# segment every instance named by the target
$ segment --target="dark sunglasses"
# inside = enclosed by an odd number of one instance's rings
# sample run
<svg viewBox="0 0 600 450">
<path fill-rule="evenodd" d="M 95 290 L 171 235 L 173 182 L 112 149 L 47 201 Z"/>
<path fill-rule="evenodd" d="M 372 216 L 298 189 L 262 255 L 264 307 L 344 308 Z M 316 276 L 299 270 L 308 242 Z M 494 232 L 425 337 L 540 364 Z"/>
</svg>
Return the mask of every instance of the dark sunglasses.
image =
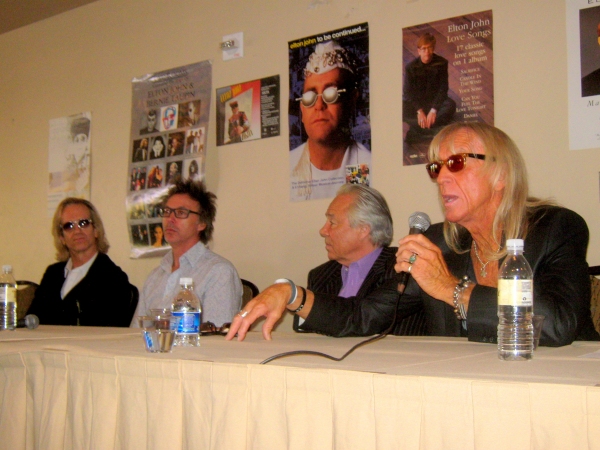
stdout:
<svg viewBox="0 0 600 450">
<path fill-rule="evenodd" d="M 425 166 L 428 174 L 432 179 L 436 179 L 438 177 L 443 166 L 446 165 L 450 172 L 458 172 L 464 169 L 468 157 L 474 158 L 476 159 L 485 160 L 486 156 L 482 154 L 468 153 L 461 153 L 459 154 L 455 154 L 444 160 L 433 161 Z"/>
<path fill-rule="evenodd" d="M 93 223 L 92 219 L 79 219 L 81 220 L 67 222 L 59 226 L 64 231 L 69 231 L 73 230 L 76 226 L 80 229 L 84 229 L 91 225 Z"/>
<path fill-rule="evenodd" d="M 300 101 L 304 107 L 310 108 L 315 105 L 317 100 L 320 95 L 326 104 L 332 104 L 337 102 L 340 93 L 346 92 L 346 89 L 339 89 L 335 86 L 330 86 L 323 90 L 322 94 L 318 94 L 314 91 L 308 91 L 303 93 L 301 97 L 296 99 L 296 101 Z"/>
<path fill-rule="evenodd" d="M 182 219 L 188 218 L 190 213 L 200 215 L 200 213 L 195 211 L 190 210 L 185 208 L 179 208 L 173 209 L 166 207 L 159 209 L 158 213 L 161 217 L 166 218 L 170 217 L 171 213 L 175 214 L 175 218 Z"/>
</svg>

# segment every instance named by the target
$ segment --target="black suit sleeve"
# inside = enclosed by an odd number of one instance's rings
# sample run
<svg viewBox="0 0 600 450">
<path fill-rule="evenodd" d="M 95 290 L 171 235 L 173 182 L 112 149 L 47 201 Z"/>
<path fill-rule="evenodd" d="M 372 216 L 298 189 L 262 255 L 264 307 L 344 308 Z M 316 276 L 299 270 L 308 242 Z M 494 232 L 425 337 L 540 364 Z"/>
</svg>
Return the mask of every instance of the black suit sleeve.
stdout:
<svg viewBox="0 0 600 450">
<path fill-rule="evenodd" d="M 57 263 L 52 265 L 48 266 L 36 291 L 30 307 L 26 314 L 35 314 L 43 325 L 75 325 L 77 321 L 73 318 L 78 314 L 75 305 L 63 303 L 60 298 L 60 291 L 65 280 L 64 273 L 64 269 L 65 263 Z"/>
<path fill-rule="evenodd" d="M 356 296 L 346 298 L 337 296 L 342 287 L 341 264 L 331 261 L 312 270 L 309 275 L 309 288 L 313 292 L 315 299 L 311 312 L 302 326 L 302 331 L 310 331 L 338 337 L 349 336 L 367 336 L 387 331 L 394 320 L 394 312 L 399 299 L 397 275 L 394 269 L 397 247 L 384 247 L 362 284 Z M 396 321 L 392 333 L 398 335 L 424 335 L 424 319 L 421 302 L 400 301 Z"/>
<path fill-rule="evenodd" d="M 315 293 L 315 299 L 310 314 L 302 326 L 304 330 L 316 332 L 336 337 L 353 336 L 367 336 L 383 332 L 391 325 L 394 309 L 398 299 L 397 282 L 391 281 L 363 297 L 353 297 L 343 298 L 333 294 Z"/>
</svg>

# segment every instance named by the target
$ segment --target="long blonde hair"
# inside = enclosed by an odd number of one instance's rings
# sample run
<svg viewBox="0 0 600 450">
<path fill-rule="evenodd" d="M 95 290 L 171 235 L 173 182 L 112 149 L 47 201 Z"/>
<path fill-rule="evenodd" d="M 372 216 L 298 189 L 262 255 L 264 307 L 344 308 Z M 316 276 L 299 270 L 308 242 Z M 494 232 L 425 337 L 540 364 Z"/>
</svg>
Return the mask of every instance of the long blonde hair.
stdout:
<svg viewBox="0 0 600 450">
<path fill-rule="evenodd" d="M 532 212 L 539 207 L 556 204 L 550 200 L 542 200 L 528 196 L 528 181 L 526 167 L 520 151 L 512 139 L 501 130 L 485 123 L 477 122 L 458 122 L 449 125 L 441 130 L 435 137 L 430 146 L 428 154 L 430 161 L 438 160 L 441 143 L 448 143 L 451 152 L 455 153 L 453 137 L 459 130 L 464 130 L 473 138 L 478 138 L 485 150 L 486 157 L 483 168 L 489 175 L 490 186 L 495 186 L 500 180 L 504 180 L 505 185 L 503 195 L 493 220 L 492 233 L 495 238 L 501 231 L 502 235 L 501 242 L 497 242 L 500 248 L 498 253 L 485 254 L 486 259 L 499 260 L 505 256 L 504 243 L 506 239 L 525 238 L 528 230 L 528 220 Z M 460 244 L 461 238 L 467 231 L 464 227 L 446 220 L 444 224 L 444 234 L 446 242 L 451 249 L 457 253 L 466 253 L 471 247 L 461 248 Z"/>
<path fill-rule="evenodd" d="M 56 257 L 57 261 L 67 261 L 70 256 L 68 249 L 61 241 L 63 231 L 61 227 L 61 217 L 64 210 L 68 205 L 79 204 L 86 206 L 90 212 L 90 217 L 92 221 L 92 225 L 97 232 L 97 236 L 96 240 L 97 248 L 100 253 L 108 253 L 109 245 L 105 232 L 102 221 L 99 214 L 93 205 L 88 201 L 80 198 L 68 197 L 61 201 L 56 210 L 52 222 L 52 233 L 56 250 Z"/>
</svg>

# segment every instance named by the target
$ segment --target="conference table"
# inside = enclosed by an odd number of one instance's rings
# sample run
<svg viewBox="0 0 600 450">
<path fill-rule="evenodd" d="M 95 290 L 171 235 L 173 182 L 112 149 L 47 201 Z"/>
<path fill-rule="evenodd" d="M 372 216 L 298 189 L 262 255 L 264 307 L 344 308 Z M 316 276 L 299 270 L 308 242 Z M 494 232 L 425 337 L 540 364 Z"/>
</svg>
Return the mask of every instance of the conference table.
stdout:
<svg viewBox="0 0 600 450">
<path fill-rule="evenodd" d="M 202 336 L 200 348 L 174 348 L 172 353 L 146 353 L 139 329 L 43 326 L 33 330 L 0 331 L 0 448 L 24 449 L 296 449 L 600 449 L 600 342 L 579 342 L 560 348 L 540 347 L 529 362 L 507 362 L 498 360 L 495 345 L 469 342 L 462 338 L 412 337 L 389 336 L 358 348 L 341 362 L 310 355 L 290 356 L 259 364 L 272 355 L 297 350 L 319 351 L 338 357 L 363 338 L 337 338 L 289 332 L 274 332 L 272 341 L 264 341 L 259 331 L 250 332 L 244 342 L 227 341 L 221 336 Z"/>
</svg>

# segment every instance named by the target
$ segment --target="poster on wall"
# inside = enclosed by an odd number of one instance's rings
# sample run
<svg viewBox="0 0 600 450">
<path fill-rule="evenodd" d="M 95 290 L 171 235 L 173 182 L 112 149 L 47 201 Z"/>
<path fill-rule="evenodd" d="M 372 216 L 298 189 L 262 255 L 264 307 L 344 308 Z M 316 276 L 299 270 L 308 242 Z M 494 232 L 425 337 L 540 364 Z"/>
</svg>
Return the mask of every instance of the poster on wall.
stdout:
<svg viewBox="0 0 600 450">
<path fill-rule="evenodd" d="M 208 127 L 212 85 L 212 66 L 210 60 L 132 79 L 132 112 L 126 204 L 127 219 L 132 248 L 130 258 L 161 256 L 170 249 L 164 238 L 160 213 L 161 200 L 177 177 L 203 181 L 205 172 L 206 138 Z"/>
<path fill-rule="evenodd" d="M 280 135 L 280 77 L 277 75 L 257 80 L 250 81 L 216 89 L 216 96 L 217 146 L 273 137 Z"/>
<path fill-rule="evenodd" d="M 91 111 L 70 116 L 49 120 L 49 186 L 47 200 L 47 217 L 52 217 L 58 205 L 64 198 L 75 197 L 90 200 L 91 129 Z"/>
<path fill-rule="evenodd" d="M 403 28 L 403 165 L 425 164 L 428 160 L 427 151 L 432 139 L 446 124 L 459 121 L 478 121 L 494 125 L 493 45 L 493 24 L 492 11 L 490 10 Z"/>
<path fill-rule="evenodd" d="M 600 148 L 600 3 L 587 0 L 567 0 L 567 32 L 568 66 L 569 127 L 569 141 L 571 150 Z"/>
<path fill-rule="evenodd" d="M 300 201 L 334 197 L 337 190 L 344 183 L 370 183 L 371 171 L 371 140 L 369 78 L 369 55 L 368 22 L 295 40 L 288 43 L 289 57 L 290 94 L 289 102 L 290 201 Z"/>
</svg>

